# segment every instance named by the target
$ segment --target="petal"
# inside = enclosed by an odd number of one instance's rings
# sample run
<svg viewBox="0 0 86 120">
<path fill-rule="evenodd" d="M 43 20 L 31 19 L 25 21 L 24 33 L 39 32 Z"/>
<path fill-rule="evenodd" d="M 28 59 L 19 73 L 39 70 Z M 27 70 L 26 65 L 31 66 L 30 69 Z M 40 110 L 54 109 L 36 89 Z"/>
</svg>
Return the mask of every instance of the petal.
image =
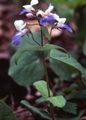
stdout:
<svg viewBox="0 0 86 120">
<path fill-rule="evenodd" d="M 69 25 L 65 24 L 61 27 L 59 27 L 67 30 L 67 31 L 72 33 L 73 31 L 73 30 Z"/>
<path fill-rule="evenodd" d="M 52 24 L 56 21 L 55 20 L 53 16 L 48 16 L 47 18 L 47 22 L 50 24 Z"/>
<path fill-rule="evenodd" d="M 29 13 L 31 11 L 32 7 L 31 5 L 25 5 L 23 6 Z"/>
<path fill-rule="evenodd" d="M 50 13 L 54 8 L 54 6 L 50 4 L 49 5 L 49 6 L 47 10 L 46 9 L 45 13 Z"/>
<path fill-rule="evenodd" d="M 57 22 L 59 20 L 59 16 L 56 14 L 52 14 L 52 15 Z"/>
<path fill-rule="evenodd" d="M 22 34 L 19 32 L 18 32 L 13 36 L 12 40 L 12 44 L 16 46 L 20 44 L 22 38 Z"/>
<path fill-rule="evenodd" d="M 30 4 L 32 6 L 38 4 L 38 0 L 32 0 Z"/>
<path fill-rule="evenodd" d="M 29 12 L 28 10 L 24 9 L 22 9 L 19 14 L 20 15 L 22 15 Z"/>
<path fill-rule="evenodd" d="M 40 24 L 44 26 L 48 24 L 52 24 L 56 21 L 55 20 L 53 16 L 44 16 L 46 17 L 42 17 L 40 20 Z"/>
<path fill-rule="evenodd" d="M 26 24 L 23 20 L 16 20 L 14 23 L 14 25 L 18 31 L 20 31 L 25 28 Z"/>
<path fill-rule="evenodd" d="M 58 21 L 60 24 L 64 24 L 66 22 L 66 18 L 59 18 Z"/>
<path fill-rule="evenodd" d="M 40 19 L 40 25 L 45 26 L 48 22 L 47 21 L 47 17 L 44 17 Z"/>
</svg>

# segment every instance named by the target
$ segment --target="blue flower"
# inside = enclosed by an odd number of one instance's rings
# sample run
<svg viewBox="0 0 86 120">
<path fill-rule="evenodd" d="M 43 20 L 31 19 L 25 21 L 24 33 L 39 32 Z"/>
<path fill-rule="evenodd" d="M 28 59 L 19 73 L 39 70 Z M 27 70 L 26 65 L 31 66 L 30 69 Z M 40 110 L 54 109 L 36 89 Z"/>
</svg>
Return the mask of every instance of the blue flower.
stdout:
<svg viewBox="0 0 86 120">
<path fill-rule="evenodd" d="M 12 38 L 12 44 L 16 46 L 17 46 L 21 43 L 22 37 L 22 33 L 21 32 L 17 32 Z"/>
<path fill-rule="evenodd" d="M 41 18 L 40 21 L 40 25 L 45 26 L 48 24 L 52 24 L 56 21 L 55 20 L 53 16 L 45 16 Z"/>
</svg>

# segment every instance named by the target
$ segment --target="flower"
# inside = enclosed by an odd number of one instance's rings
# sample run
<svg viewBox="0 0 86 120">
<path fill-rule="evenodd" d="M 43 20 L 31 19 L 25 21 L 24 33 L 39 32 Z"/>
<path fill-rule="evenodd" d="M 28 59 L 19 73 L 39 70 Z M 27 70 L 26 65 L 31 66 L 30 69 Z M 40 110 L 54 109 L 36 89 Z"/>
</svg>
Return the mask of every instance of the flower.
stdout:
<svg viewBox="0 0 86 120">
<path fill-rule="evenodd" d="M 25 28 L 26 24 L 23 20 L 16 20 L 14 23 L 14 25 L 18 31 L 20 31 Z"/>
<path fill-rule="evenodd" d="M 52 15 L 57 22 L 58 22 L 58 26 L 59 26 L 63 25 L 66 21 L 66 18 L 61 18 L 56 14 L 52 14 Z"/>
<path fill-rule="evenodd" d="M 55 21 L 54 17 L 52 16 L 45 16 L 41 18 L 40 21 L 40 25 L 45 26 L 49 24 L 53 24 Z"/>
<path fill-rule="evenodd" d="M 64 23 L 66 22 L 66 18 L 61 18 L 56 14 L 52 14 L 52 15 L 57 22 L 55 23 L 57 23 L 56 27 L 61 29 L 65 29 L 69 32 L 73 32 L 72 28 L 68 25 Z"/>
<path fill-rule="evenodd" d="M 31 10 L 36 10 L 33 8 L 33 4 L 34 5 L 38 4 L 38 0 L 32 0 L 29 5 L 24 5 L 22 11 L 21 9 L 20 15 L 27 13 L 31 13 Z"/>
<path fill-rule="evenodd" d="M 41 10 L 38 10 L 37 15 L 36 13 L 37 16 L 41 15 L 43 17 L 44 16 L 48 16 L 52 14 L 51 12 L 54 8 L 54 6 L 50 4 L 49 5 L 49 6 L 47 10 L 45 10 L 45 12 Z"/>
<path fill-rule="evenodd" d="M 17 32 L 12 38 L 12 44 L 17 46 L 18 45 L 20 44 L 22 37 L 22 36 L 21 32 Z"/>
<path fill-rule="evenodd" d="M 18 31 L 19 32 L 15 32 L 17 33 L 13 36 L 12 40 L 12 44 L 16 45 L 16 46 L 20 44 L 23 34 L 24 36 L 28 30 L 28 29 L 25 28 L 26 24 L 23 20 L 16 20 L 14 23 L 15 26 Z"/>
<path fill-rule="evenodd" d="M 38 0 L 32 0 L 30 3 L 30 5 L 24 5 L 23 7 L 29 12 L 32 10 L 34 10 L 33 5 L 34 5 L 38 4 Z"/>
<path fill-rule="evenodd" d="M 12 44 L 17 46 L 18 45 L 21 43 L 22 39 L 23 36 L 27 33 L 28 29 L 23 29 L 23 30 L 19 32 L 15 32 L 17 33 L 12 37 Z"/>
</svg>

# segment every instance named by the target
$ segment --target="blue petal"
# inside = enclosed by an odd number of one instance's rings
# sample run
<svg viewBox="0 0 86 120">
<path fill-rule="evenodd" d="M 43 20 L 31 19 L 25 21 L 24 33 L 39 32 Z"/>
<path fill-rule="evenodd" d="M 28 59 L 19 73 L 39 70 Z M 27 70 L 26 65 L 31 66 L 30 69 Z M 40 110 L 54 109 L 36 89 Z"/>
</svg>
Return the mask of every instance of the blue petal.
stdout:
<svg viewBox="0 0 86 120">
<path fill-rule="evenodd" d="M 69 25 L 65 24 L 61 27 L 63 28 L 67 30 L 67 31 L 72 33 L 73 31 L 73 30 Z"/>
<path fill-rule="evenodd" d="M 47 19 L 48 18 L 44 17 L 40 19 L 40 25 L 45 26 L 47 23 Z"/>
<path fill-rule="evenodd" d="M 18 32 L 13 36 L 12 40 L 12 44 L 16 46 L 20 44 L 21 43 L 22 35 L 20 32 Z"/>
<path fill-rule="evenodd" d="M 56 21 L 55 20 L 53 16 L 44 16 L 46 17 L 42 17 L 40 20 L 40 25 L 45 26 L 47 24 L 52 24 Z"/>
<path fill-rule="evenodd" d="M 22 9 L 19 14 L 19 15 L 23 15 L 24 14 L 29 13 L 29 11 L 25 9 Z"/>
<path fill-rule="evenodd" d="M 47 17 L 47 21 L 49 24 L 53 24 L 55 22 L 55 18 L 53 16 L 49 16 Z"/>
</svg>

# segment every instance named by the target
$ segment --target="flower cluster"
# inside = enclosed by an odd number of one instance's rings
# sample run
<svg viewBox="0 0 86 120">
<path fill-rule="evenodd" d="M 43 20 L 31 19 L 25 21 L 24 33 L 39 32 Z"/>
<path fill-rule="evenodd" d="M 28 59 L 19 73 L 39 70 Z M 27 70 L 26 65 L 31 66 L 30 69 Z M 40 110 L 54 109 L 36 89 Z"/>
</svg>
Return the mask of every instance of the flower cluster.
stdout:
<svg viewBox="0 0 86 120">
<path fill-rule="evenodd" d="M 35 19 L 37 19 L 40 26 L 45 26 L 50 25 L 58 29 L 58 28 L 61 29 L 65 29 L 69 32 L 73 32 L 70 26 L 66 24 L 65 25 L 66 19 L 67 18 L 60 18 L 58 14 L 57 16 L 57 14 L 52 12 L 54 8 L 54 6 L 50 4 L 49 3 L 49 7 L 44 11 L 40 10 L 41 9 L 36 10 L 34 9 L 34 5 L 37 5 L 39 3 L 38 0 L 32 0 L 29 5 L 24 5 L 22 11 L 21 9 L 20 15 L 25 14 L 28 19 L 30 16 L 37 18 Z M 14 23 L 15 26 L 18 31 L 13 37 L 12 42 L 14 45 L 19 45 L 21 41 L 22 37 L 23 36 L 27 33 L 29 28 L 27 28 L 27 23 L 22 20 L 16 20 Z"/>
</svg>

